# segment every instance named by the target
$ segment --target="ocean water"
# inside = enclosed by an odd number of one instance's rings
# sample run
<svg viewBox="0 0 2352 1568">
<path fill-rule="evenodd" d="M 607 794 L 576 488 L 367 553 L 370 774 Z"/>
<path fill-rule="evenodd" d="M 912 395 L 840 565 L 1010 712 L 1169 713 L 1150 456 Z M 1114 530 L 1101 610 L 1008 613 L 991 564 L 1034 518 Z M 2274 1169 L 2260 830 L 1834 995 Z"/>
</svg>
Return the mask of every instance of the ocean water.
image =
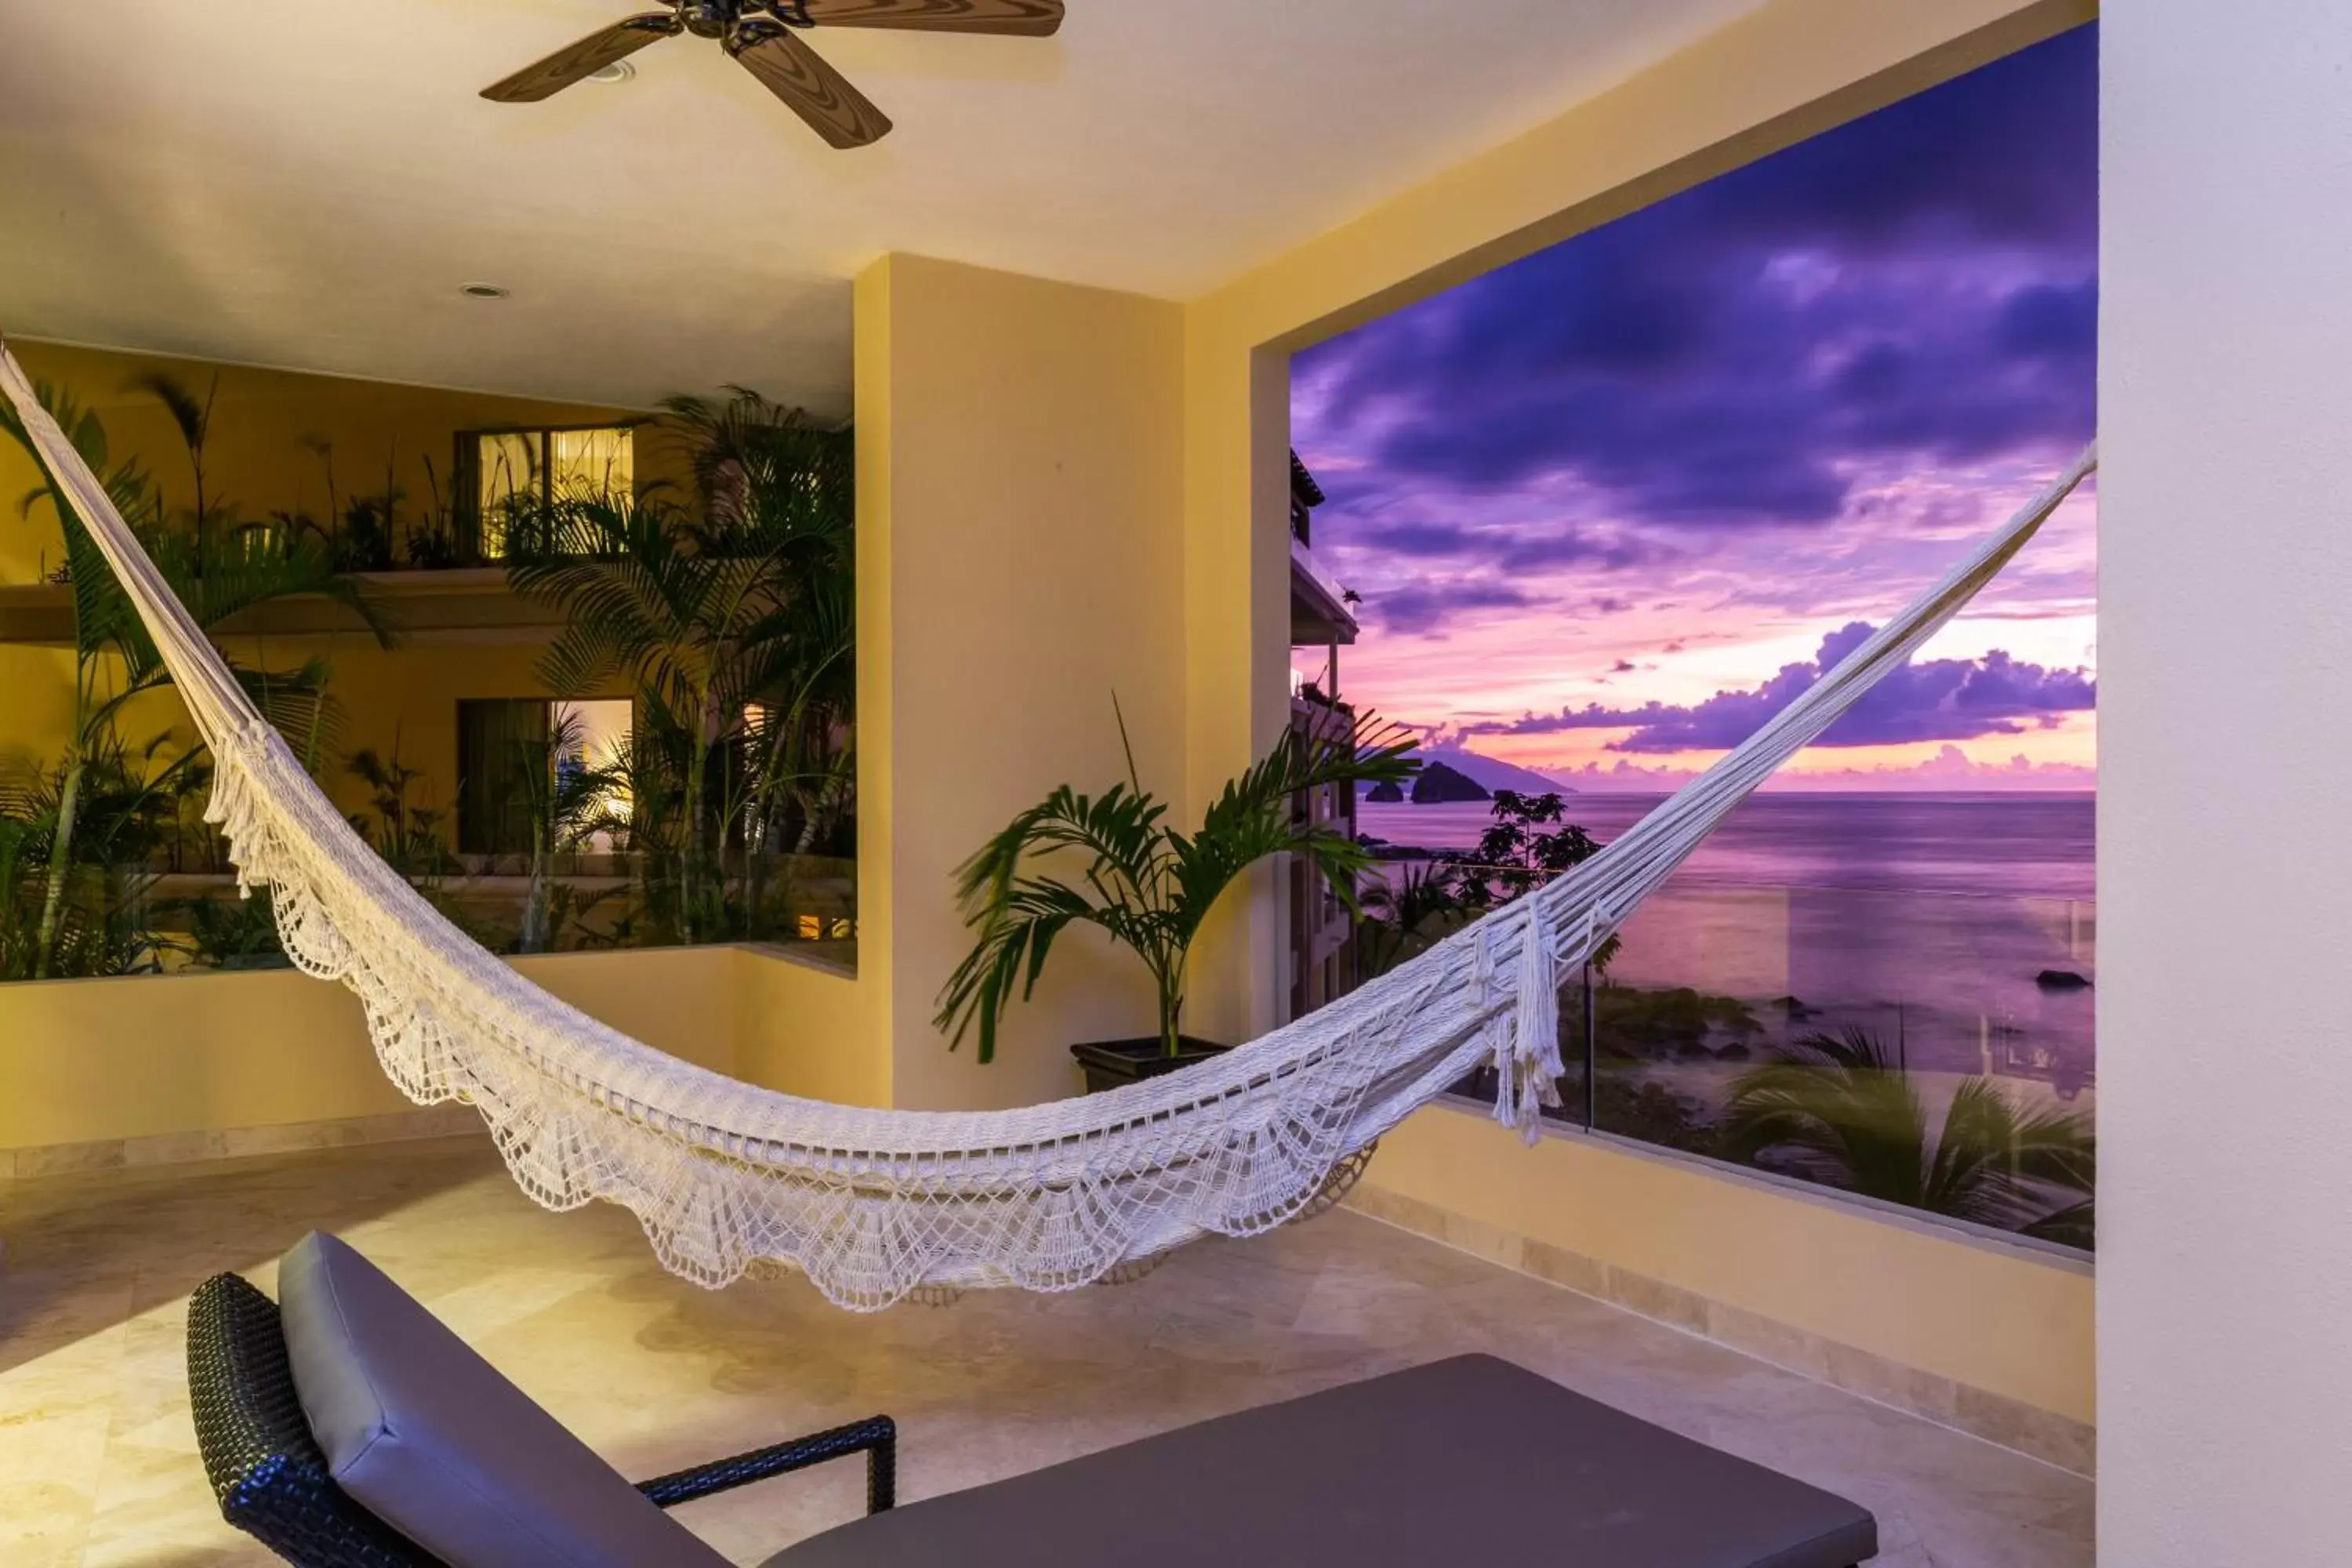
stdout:
<svg viewBox="0 0 2352 1568">
<path fill-rule="evenodd" d="M 2087 794 L 1990 795 L 1790 794 L 1752 796 L 1628 922 L 1611 981 L 1645 988 L 1685 986 L 1747 1003 L 1759 1027 L 1742 1042 L 1751 1051 L 1814 1029 L 1867 1028 L 1926 1074 L 1990 1073 L 2072 1103 L 2094 1083 L 2093 1033 L 2095 991 L 2095 798 Z M 1365 805 L 1359 808 L 1360 831 L 1393 843 L 1441 849 L 1471 847 L 1491 819 L 1486 805 Z M 1568 816 L 1605 843 L 1637 822 L 1660 796 L 1570 795 Z M 2046 970 L 2082 977 L 2081 987 L 2042 984 Z"/>
</svg>

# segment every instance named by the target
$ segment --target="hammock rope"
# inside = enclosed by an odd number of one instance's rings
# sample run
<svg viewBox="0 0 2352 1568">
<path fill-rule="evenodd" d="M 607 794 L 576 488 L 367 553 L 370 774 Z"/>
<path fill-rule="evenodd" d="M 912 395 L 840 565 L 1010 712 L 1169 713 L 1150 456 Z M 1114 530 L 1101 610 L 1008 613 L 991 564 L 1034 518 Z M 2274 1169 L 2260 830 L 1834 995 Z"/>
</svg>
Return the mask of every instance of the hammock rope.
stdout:
<svg viewBox="0 0 2352 1568">
<path fill-rule="evenodd" d="M 712 1289 L 778 1265 L 799 1269 L 840 1307 L 877 1310 L 919 1292 L 973 1288 L 1068 1290 L 1121 1275 L 1203 1234 L 1255 1235 L 1328 1205 L 1360 1172 L 1369 1145 L 1481 1065 L 1498 1071 L 1496 1117 L 1533 1140 L 1561 1074 L 1556 980 L 1582 964 L 1742 799 L 1957 615 L 2096 466 L 2092 447 L 1930 590 L 1711 768 L 1588 861 L 1324 1008 L 1213 1060 L 1097 1095 L 1002 1112 L 926 1112 L 839 1106 L 765 1089 L 669 1057 L 555 999 L 466 937 L 363 842 L 248 699 L 2 345 L 0 382 L 49 471 L 149 628 L 216 767 L 208 818 L 221 826 L 244 889 L 268 889 L 285 950 L 301 970 L 353 990 L 384 1071 L 413 1101 L 472 1103 L 524 1193 L 554 1210 L 606 1199 L 635 1213 L 666 1268 Z"/>
</svg>

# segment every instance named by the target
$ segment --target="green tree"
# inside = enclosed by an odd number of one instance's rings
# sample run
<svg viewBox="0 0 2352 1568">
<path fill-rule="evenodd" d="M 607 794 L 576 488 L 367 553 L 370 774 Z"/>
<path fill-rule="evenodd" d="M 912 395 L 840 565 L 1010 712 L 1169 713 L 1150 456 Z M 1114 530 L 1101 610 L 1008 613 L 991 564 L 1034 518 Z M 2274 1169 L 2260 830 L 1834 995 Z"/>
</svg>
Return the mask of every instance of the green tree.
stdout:
<svg viewBox="0 0 2352 1568">
<path fill-rule="evenodd" d="M 1537 796 L 1503 789 L 1494 795 L 1491 825 L 1484 830 L 1475 850 L 1454 858 L 1462 869 L 1460 895 L 1474 907 L 1511 902 L 1598 853 L 1602 847 L 1584 827 L 1566 822 L 1563 797 L 1556 793 Z"/>
<path fill-rule="evenodd" d="M 396 871 L 408 878 L 436 878 L 446 871 L 452 860 L 442 833 L 443 811 L 410 801 L 410 794 L 424 779 L 425 772 L 401 761 L 400 737 L 396 729 L 393 751 L 387 758 L 372 748 L 362 748 L 345 758 L 344 773 L 366 784 L 371 791 L 369 815 L 354 814 L 349 818 L 354 830 Z"/>
<path fill-rule="evenodd" d="M 1882 1041 L 1858 1028 L 1839 1035 L 1811 1034 L 1791 1043 L 1787 1059 L 1749 1069 L 1735 1082 L 1718 1145 L 1724 1157 L 1777 1166 L 1815 1181 L 1934 1214 L 2063 1239 L 2089 1237 L 2096 1143 L 2088 1118 L 2077 1111 L 2021 1110 L 1989 1079 L 1973 1075 L 1961 1080 L 1939 1127 L 1933 1127 L 1911 1074 L 1892 1061 Z"/>
<path fill-rule="evenodd" d="M 190 472 L 193 503 L 185 514 L 195 546 L 194 558 L 201 568 L 209 540 L 234 527 L 235 508 L 217 500 L 210 494 L 206 460 L 220 377 L 215 371 L 201 398 L 185 383 L 167 373 L 152 373 L 132 378 L 127 389 L 149 394 L 163 405 L 182 440 Z M 157 506 L 163 508 L 163 489 L 157 485 Z"/>
<path fill-rule="evenodd" d="M 757 932 L 768 866 L 787 842 L 804 850 L 845 805 L 854 698 L 854 467 L 849 437 L 739 388 L 726 403 L 672 399 L 666 430 L 682 448 L 694 479 L 689 505 L 655 486 L 637 495 L 590 491 L 517 503 L 508 526 L 510 579 L 520 593 L 562 606 L 568 622 L 541 663 L 541 676 L 559 696 L 588 697 L 617 678 L 634 688 L 637 728 L 628 762 L 635 817 L 630 840 L 651 865 L 648 889 L 672 908 L 677 935 L 689 942 Z M 730 921 L 729 847 L 749 862 L 739 921 Z"/>
<path fill-rule="evenodd" d="M 1475 850 L 1452 856 L 1454 894 L 1463 909 L 1475 914 L 1515 901 L 1599 853 L 1604 847 L 1581 826 L 1567 822 L 1564 798 L 1555 792 L 1538 796 L 1501 789 L 1494 795 L 1490 822 Z M 1612 933 L 1592 955 L 1589 963 L 1594 973 L 1604 975 L 1622 950 L 1622 936 Z"/>
<path fill-rule="evenodd" d="M 61 389 L 44 384 L 36 393 L 85 463 L 100 479 L 110 504 L 133 531 L 166 582 L 200 626 L 211 632 L 255 605 L 291 594 L 320 594 L 352 607 L 388 647 L 392 631 L 373 605 L 314 543 L 268 531 L 232 533 L 205 527 L 228 511 L 203 490 L 202 444 L 210 428 L 209 401 L 194 412 L 201 417 L 191 434 L 188 410 L 166 400 L 190 445 L 198 496 L 194 529 L 184 532 L 166 523 L 160 489 L 134 459 L 111 463 L 108 437 L 100 419 Z M 126 707 L 143 693 L 168 686 L 171 677 L 155 645 L 89 531 L 13 409 L 0 408 L 0 425 L 33 457 L 44 481 L 22 500 L 19 510 L 29 518 L 46 502 L 59 518 L 75 612 L 75 680 L 73 708 L 49 842 L 43 907 L 36 935 L 35 978 L 52 973 L 78 848 L 84 789 L 94 765 L 122 752 L 113 731 Z M 280 730 L 311 752 L 330 721 L 327 665 L 316 658 L 289 672 L 231 667 L 250 698 Z"/>
<path fill-rule="evenodd" d="M 1357 925 L 1366 975 L 1381 975 L 1433 946 L 1466 923 L 1474 912 L 1455 889 L 1454 868 L 1441 861 L 1400 862 L 1394 875 L 1374 878 L 1361 895 L 1362 914 Z"/>
<path fill-rule="evenodd" d="M 1206 810 L 1199 831 L 1188 837 L 1168 825 L 1166 805 L 1141 787 L 1129 751 L 1129 780 L 1095 797 L 1064 785 L 1019 816 L 958 869 L 956 893 L 966 922 L 979 937 L 940 993 L 936 1026 L 951 1033 L 951 1049 L 976 1026 L 981 1061 L 992 1061 L 997 1028 L 1015 995 L 1031 995 L 1055 940 L 1073 923 L 1093 924 L 1138 955 L 1151 975 L 1158 999 L 1158 1031 L 1167 1055 L 1178 1055 L 1190 949 L 1211 909 L 1244 870 L 1276 854 L 1297 854 L 1327 879 L 1352 914 L 1360 912 L 1357 879 L 1370 859 L 1361 845 L 1323 825 L 1302 824 L 1293 817 L 1293 797 L 1316 788 L 1402 780 L 1412 774 L 1413 742 L 1364 719 L 1344 742 L 1307 739 L 1289 731 L 1265 759 L 1229 783 Z M 1036 859 L 1061 851 L 1076 851 L 1087 861 L 1076 881 L 1029 869 Z"/>
<path fill-rule="evenodd" d="M 855 692 L 855 448 L 847 429 L 820 426 L 803 411 L 783 407 L 746 388 L 733 387 L 723 402 L 683 396 L 665 400 L 662 431 L 686 458 L 699 512 L 721 531 L 772 542 L 793 584 L 782 605 L 793 624 L 782 646 L 788 656 L 745 720 L 739 787 L 728 817 L 746 849 L 750 883 L 747 919 L 762 907 L 761 879 L 779 855 L 806 855 L 851 805 Z"/>
</svg>

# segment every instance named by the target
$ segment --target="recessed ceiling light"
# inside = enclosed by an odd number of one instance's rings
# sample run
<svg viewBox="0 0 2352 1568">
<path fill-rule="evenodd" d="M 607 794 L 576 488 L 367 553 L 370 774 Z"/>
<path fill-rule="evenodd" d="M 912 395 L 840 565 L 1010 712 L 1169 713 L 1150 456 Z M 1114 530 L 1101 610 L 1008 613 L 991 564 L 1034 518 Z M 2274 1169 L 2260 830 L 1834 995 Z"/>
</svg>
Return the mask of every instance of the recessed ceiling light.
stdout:
<svg viewBox="0 0 2352 1568">
<path fill-rule="evenodd" d="M 507 288 L 485 282 L 473 282 L 461 285 L 461 292 L 469 298 L 488 300 L 508 299 L 510 292 Z"/>
<path fill-rule="evenodd" d="M 605 84 L 620 84 L 633 79 L 636 73 L 633 64 L 625 59 L 611 63 L 590 74 L 585 80 Z"/>
</svg>

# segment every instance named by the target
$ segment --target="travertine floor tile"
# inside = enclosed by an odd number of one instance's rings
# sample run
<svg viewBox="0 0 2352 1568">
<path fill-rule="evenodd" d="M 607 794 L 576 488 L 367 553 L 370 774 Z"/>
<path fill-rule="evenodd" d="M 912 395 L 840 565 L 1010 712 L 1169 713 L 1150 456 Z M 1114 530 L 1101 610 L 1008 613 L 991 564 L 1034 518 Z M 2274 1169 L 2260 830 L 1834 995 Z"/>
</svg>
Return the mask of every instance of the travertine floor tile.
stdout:
<svg viewBox="0 0 2352 1568">
<path fill-rule="evenodd" d="M 211 1272 L 233 1268 L 274 1289 L 274 1258 L 309 1228 L 333 1229 L 366 1252 L 627 1475 L 649 1475 L 882 1410 L 903 1427 L 902 1496 L 912 1500 L 1009 1475 L 1208 1416 L 1472 1349 L 1496 1352 L 1632 1412 L 1855 1498 L 1880 1515 L 1887 1568 L 2073 1568 L 2091 1563 L 2092 1487 L 2070 1475 L 1344 1211 L 1258 1241 L 1201 1243 L 1135 1284 L 1057 1298 L 982 1295 L 866 1318 L 838 1312 L 796 1280 L 753 1281 L 714 1294 L 661 1274 L 630 1216 L 608 1210 L 549 1215 L 522 1199 L 477 1139 L 278 1154 L 198 1167 L 86 1172 L 20 1181 L 0 1194 L 0 1562 L 17 1568 L 197 1568 L 271 1561 L 217 1519 L 194 1449 L 183 1367 L 185 1295 Z M 859 1510 L 862 1474 L 835 1467 L 692 1504 L 680 1517 L 737 1562 L 751 1563 Z"/>
</svg>

